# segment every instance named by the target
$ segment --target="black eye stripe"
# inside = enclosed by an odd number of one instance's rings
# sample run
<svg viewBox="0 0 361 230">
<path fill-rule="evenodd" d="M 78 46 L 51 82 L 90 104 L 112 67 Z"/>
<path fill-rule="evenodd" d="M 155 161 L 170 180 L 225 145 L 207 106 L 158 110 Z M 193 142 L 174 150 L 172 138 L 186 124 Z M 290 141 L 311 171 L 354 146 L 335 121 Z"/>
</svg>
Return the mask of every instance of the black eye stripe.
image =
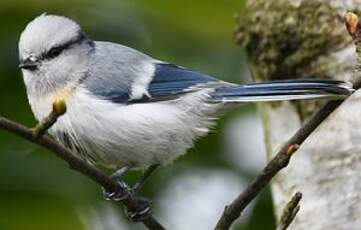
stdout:
<svg viewBox="0 0 361 230">
<path fill-rule="evenodd" d="M 73 45 L 75 44 L 79 44 L 88 39 L 83 33 L 79 33 L 79 35 L 74 39 L 67 42 L 63 44 L 52 48 L 44 54 L 43 55 L 43 59 L 50 59 L 54 58 L 59 55 L 65 50 L 69 48 Z"/>
</svg>

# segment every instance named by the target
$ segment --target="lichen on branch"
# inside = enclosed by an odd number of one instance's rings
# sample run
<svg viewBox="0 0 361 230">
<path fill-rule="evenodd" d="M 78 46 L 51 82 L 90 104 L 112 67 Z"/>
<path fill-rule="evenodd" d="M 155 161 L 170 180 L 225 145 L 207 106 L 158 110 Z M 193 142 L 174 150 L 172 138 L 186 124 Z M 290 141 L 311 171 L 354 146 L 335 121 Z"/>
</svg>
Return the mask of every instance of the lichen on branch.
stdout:
<svg viewBox="0 0 361 230">
<path fill-rule="evenodd" d="M 334 64 L 331 54 L 344 48 L 351 43 L 351 39 L 347 34 L 343 25 L 344 21 L 338 10 L 327 1 L 303 0 L 298 4 L 294 4 L 288 0 L 267 1 L 263 0 L 253 0 L 248 2 L 245 8 L 240 11 L 237 17 L 235 35 L 237 43 L 246 49 L 248 55 L 253 66 L 261 67 L 263 68 L 252 68 L 253 76 L 258 80 L 273 80 L 293 77 L 295 76 L 302 77 L 311 75 L 318 77 L 325 74 L 330 65 Z"/>
</svg>

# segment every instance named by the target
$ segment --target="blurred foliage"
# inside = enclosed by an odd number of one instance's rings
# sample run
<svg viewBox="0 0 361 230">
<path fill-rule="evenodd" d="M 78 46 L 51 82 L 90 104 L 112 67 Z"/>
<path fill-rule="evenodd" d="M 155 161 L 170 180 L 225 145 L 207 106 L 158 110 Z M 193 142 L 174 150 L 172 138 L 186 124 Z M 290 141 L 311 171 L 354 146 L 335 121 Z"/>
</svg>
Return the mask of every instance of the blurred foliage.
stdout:
<svg viewBox="0 0 361 230">
<path fill-rule="evenodd" d="M 76 19 L 92 39 L 118 42 L 138 49 L 159 59 L 166 60 L 234 82 L 242 82 L 245 70 L 244 57 L 243 53 L 233 41 L 233 16 L 244 3 L 238 0 L 213 1 L 209 0 L 190 1 L 138 0 L 105 0 L 101 1 L 91 0 L 55 0 L 51 1 L 41 0 L 0 0 L 0 7 L 0 114 L 30 126 L 36 124 L 27 102 L 26 95 L 20 72 L 17 67 L 17 44 L 18 38 L 25 25 L 36 16 L 44 12 L 63 15 Z M 0 132 L 0 230 L 84 229 L 78 210 L 97 206 L 104 202 L 100 193 L 100 188 L 84 177 L 68 169 L 64 163 L 44 150 L 8 133 Z M 172 165 L 158 171 L 141 193 L 148 197 L 155 197 L 161 188 L 176 175 L 194 166 L 206 168 L 220 168 L 231 170 L 239 175 L 250 179 L 254 173 L 244 172 L 235 166 L 230 164 L 222 158 L 222 127 L 235 116 L 241 116 L 243 111 L 254 111 L 254 107 L 248 106 L 227 115 L 210 135 L 198 141 L 191 151 Z M 259 199 L 249 221 L 240 225 L 237 229 L 272 229 L 274 225 L 270 196 L 268 192 Z M 133 172 L 126 178 L 133 183 L 139 175 L 139 172 Z"/>
</svg>

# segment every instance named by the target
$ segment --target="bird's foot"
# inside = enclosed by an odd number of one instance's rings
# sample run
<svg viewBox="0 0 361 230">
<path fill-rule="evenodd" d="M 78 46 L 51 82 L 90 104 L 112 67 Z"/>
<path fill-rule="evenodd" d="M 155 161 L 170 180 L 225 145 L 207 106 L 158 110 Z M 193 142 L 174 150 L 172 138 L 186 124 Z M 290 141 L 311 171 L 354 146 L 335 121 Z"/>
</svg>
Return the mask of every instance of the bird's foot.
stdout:
<svg viewBox="0 0 361 230">
<path fill-rule="evenodd" d="M 119 185 L 120 190 L 109 192 L 102 188 L 103 194 L 106 200 L 122 201 L 130 197 L 135 201 L 135 205 L 133 207 L 125 209 L 126 216 L 132 220 L 136 222 L 141 221 L 148 218 L 151 213 L 152 209 L 152 204 L 151 200 L 141 197 L 137 195 L 139 191 L 145 182 L 148 177 L 157 169 L 159 165 L 153 165 L 148 168 L 144 173 L 140 179 L 134 186 L 130 187 L 122 180 L 124 174 L 129 171 L 130 167 L 128 166 L 123 167 L 118 170 L 110 176 L 112 180 L 116 181 Z"/>
<path fill-rule="evenodd" d="M 128 166 L 124 166 L 111 175 L 110 178 L 118 183 L 120 188 L 119 190 L 110 192 L 105 189 L 102 186 L 102 193 L 106 200 L 110 200 L 119 201 L 124 200 L 133 193 L 131 188 L 124 182 L 122 180 L 123 175 L 127 172 L 129 171 L 130 167 Z"/>
<path fill-rule="evenodd" d="M 103 195 L 107 201 L 108 200 L 120 201 L 124 200 L 131 195 L 132 191 L 132 189 L 125 183 L 121 181 L 117 181 L 118 184 L 120 185 L 118 190 L 110 192 L 105 189 L 102 186 L 102 191 Z"/>
<path fill-rule="evenodd" d="M 135 208 L 129 209 L 131 208 L 126 209 L 125 212 L 128 218 L 130 218 L 132 221 L 137 222 L 142 221 L 148 218 L 148 217 L 151 213 L 152 209 L 152 201 L 143 197 L 137 197 L 135 196 L 134 198 L 136 202 Z"/>
<path fill-rule="evenodd" d="M 132 209 L 126 209 L 125 212 L 128 218 L 130 218 L 132 221 L 137 222 L 147 219 L 150 214 L 151 214 L 152 210 L 152 201 L 146 198 L 137 196 L 138 193 L 140 189 L 141 189 L 145 182 L 150 176 L 159 166 L 159 164 L 155 164 L 155 165 L 150 166 L 144 173 L 137 183 L 131 188 L 130 187 L 130 191 L 132 195 L 136 201 L 137 205 Z"/>
</svg>

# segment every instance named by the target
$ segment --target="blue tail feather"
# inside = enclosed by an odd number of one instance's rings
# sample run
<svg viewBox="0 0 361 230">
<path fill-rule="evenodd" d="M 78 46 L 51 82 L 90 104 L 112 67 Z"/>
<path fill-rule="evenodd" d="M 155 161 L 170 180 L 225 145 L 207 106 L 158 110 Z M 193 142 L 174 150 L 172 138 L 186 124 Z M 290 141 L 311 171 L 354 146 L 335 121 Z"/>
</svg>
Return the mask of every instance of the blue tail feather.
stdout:
<svg viewBox="0 0 361 230">
<path fill-rule="evenodd" d="M 271 82 L 240 85 L 234 85 L 217 88 L 212 96 L 211 101 L 216 102 L 237 102 L 268 101 L 293 100 L 323 98 L 342 98 L 348 96 L 354 91 L 351 84 L 342 81 L 322 80 L 294 80 L 292 81 L 277 81 Z"/>
</svg>

